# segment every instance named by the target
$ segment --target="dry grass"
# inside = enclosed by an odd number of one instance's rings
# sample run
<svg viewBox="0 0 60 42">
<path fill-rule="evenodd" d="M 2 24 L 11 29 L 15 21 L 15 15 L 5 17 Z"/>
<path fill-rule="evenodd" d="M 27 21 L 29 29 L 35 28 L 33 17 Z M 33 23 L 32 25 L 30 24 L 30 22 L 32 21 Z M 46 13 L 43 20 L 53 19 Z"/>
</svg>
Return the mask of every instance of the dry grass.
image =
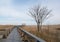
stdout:
<svg viewBox="0 0 60 42">
<path fill-rule="evenodd" d="M 14 26 L 12 25 L 0 25 L 0 35 L 1 35 L 5 36 L 2 38 L 6 38 L 9 34 Z"/>
<path fill-rule="evenodd" d="M 43 25 L 42 28 L 42 33 L 38 32 L 37 33 L 37 29 L 35 25 L 31 26 L 26 26 L 22 28 L 29 32 L 37 36 L 38 37 L 39 37 L 47 41 L 48 42 L 60 42 L 60 30 L 56 28 L 60 28 L 60 25 L 48 25 L 50 26 Z"/>
</svg>

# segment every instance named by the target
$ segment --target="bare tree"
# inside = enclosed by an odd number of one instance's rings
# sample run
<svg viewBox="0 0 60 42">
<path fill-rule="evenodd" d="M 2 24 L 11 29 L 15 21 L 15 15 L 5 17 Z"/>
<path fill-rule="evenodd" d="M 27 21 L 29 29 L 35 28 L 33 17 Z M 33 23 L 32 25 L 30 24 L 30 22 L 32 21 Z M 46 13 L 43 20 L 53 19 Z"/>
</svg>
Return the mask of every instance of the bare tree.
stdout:
<svg viewBox="0 0 60 42">
<path fill-rule="evenodd" d="M 30 9 L 29 11 L 29 15 L 33 17 L 32 18 L 36 21 L 37 25 L 37 28 L 38 32 L 41 30 L 42 24 L 44 21 L 45 20 L 50 16 L 50 14 L 51 10 L 49 10 L 45 7 L 40 7 L 39 5 L 37 6 L 36 6 Z"/>
</svg>

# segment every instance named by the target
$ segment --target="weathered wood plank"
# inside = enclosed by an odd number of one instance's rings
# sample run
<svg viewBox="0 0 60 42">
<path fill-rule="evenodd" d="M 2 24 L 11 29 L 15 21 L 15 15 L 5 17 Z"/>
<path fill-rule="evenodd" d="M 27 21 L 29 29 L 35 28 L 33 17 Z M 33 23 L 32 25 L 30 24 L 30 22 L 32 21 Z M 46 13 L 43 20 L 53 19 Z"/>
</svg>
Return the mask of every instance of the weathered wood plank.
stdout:
<svg viewBox="0 0 60 42">
<path fill-rule="evenodd" d="M 3 37 L 3 35 L 0 35 L 0 39 L 4 38 Z"/>
<path fill-rule="evenodd" d="M 0 40 L 2 42 L 22 42 L 22 40 L 17 30 L 17 28 L 14 28 L 7 38 L 7 39 Z"/>
<path fill-rule="evenodd" d="M 46 42 L 46 41 L 40 38 L 39 38 L 32 34 L 26 31 L 21 28 L 18 29 L 22 30 L 20 31 L 24 33 L 24 35 L 26 35 L 30 37 L 36 41 L 37 42 Z"/>
</svg>

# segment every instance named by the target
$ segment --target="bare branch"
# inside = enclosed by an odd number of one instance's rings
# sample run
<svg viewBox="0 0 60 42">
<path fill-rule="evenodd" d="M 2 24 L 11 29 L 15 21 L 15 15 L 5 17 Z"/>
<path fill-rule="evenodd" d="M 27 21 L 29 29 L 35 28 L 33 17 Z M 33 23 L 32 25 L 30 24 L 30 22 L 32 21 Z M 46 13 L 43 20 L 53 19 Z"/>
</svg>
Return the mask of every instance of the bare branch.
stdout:
<svg viewBox="0 0 60 42">
<path fill-rule="evenodd" d="M 43 21 L 48 18 L 51 12 L 51 10 L 49 10 L 45 7 L 42 7 L 42 9 L 39 5 L 35 7 L 34 7 L 29 10 L 29 13 L 36 22 L 39 27 L 40 23 L 42 26 Z"/>
</svg>

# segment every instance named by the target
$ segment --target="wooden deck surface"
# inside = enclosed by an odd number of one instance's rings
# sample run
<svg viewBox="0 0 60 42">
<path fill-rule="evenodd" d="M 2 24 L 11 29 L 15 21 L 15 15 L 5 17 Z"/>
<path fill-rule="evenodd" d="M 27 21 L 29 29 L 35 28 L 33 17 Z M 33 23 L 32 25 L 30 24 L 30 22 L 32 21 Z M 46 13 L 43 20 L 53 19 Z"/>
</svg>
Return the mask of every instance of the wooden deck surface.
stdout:
<svg viewBox="0 0 60 42">
<path fill-rule="evenodd" d="M 7 38 L 8 39 L 0 40 L 0 42 L 22 42 L 22 40 L 17 30 L 17 28 L 14 28 L 12 32 L 11 32 Z"/>
</svg>

